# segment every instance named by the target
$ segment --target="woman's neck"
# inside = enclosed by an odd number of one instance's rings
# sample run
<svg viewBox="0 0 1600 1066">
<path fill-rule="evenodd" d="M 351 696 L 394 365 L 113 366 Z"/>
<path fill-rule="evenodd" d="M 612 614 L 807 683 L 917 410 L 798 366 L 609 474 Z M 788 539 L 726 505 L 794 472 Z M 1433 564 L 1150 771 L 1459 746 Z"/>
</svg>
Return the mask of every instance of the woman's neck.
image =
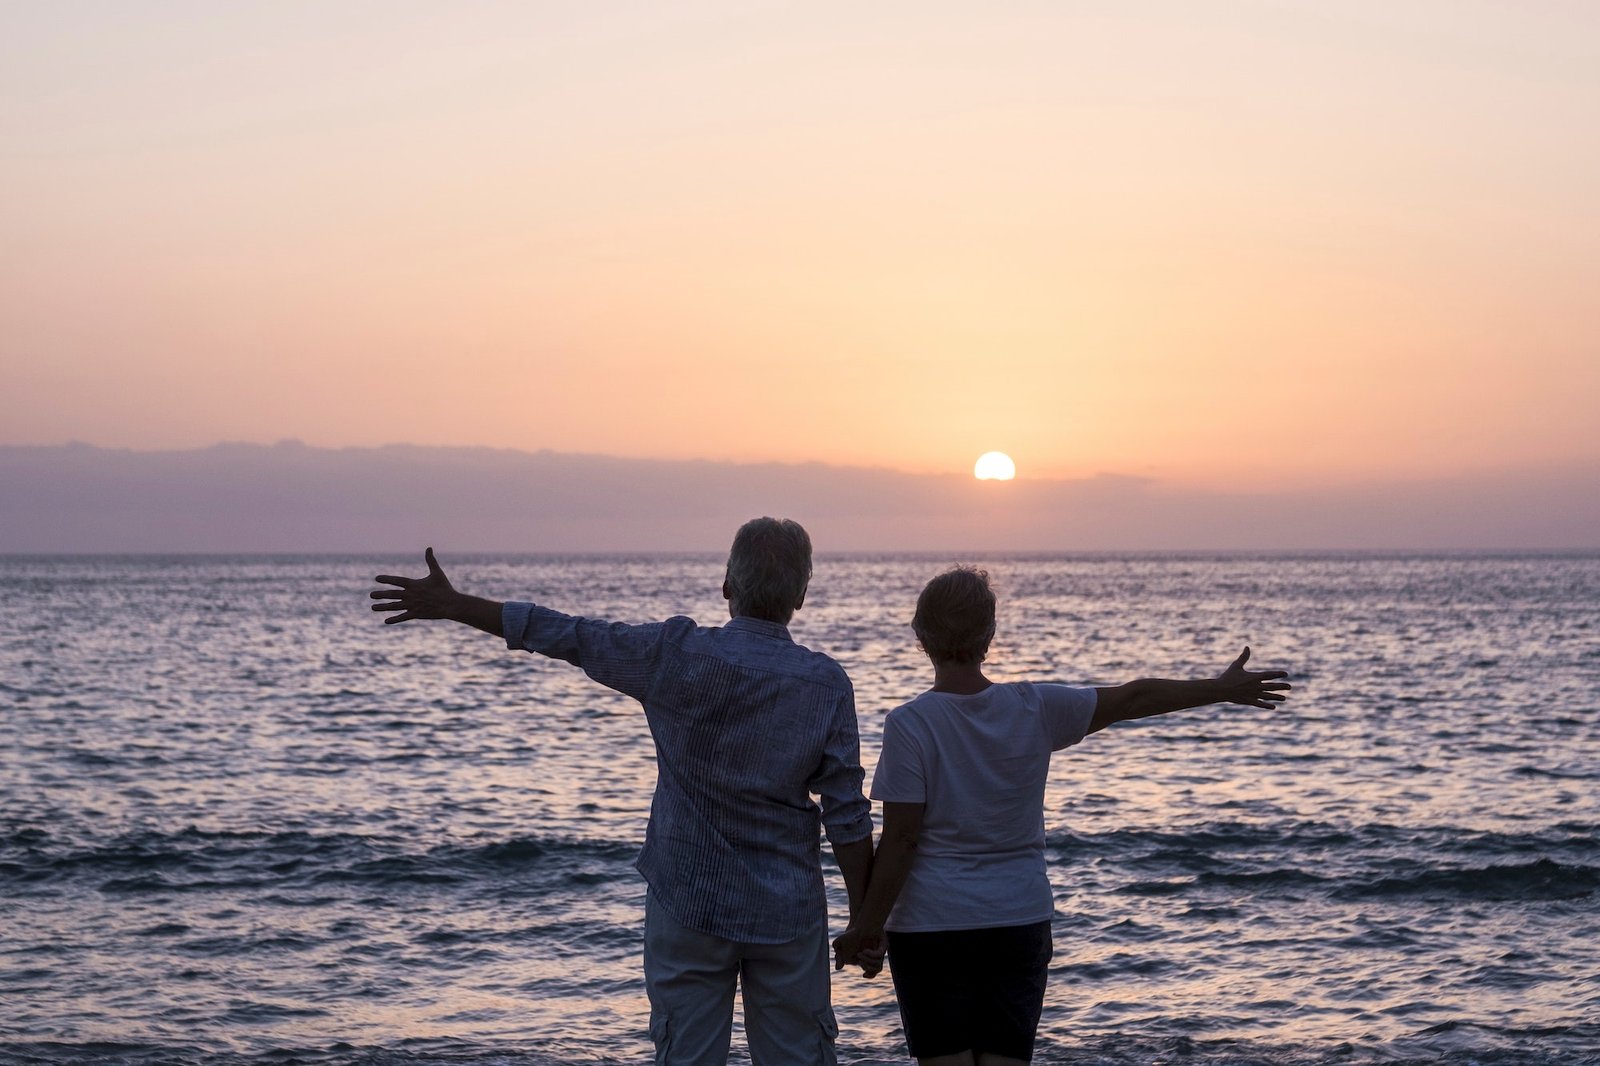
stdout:
<svg viewBox="0 0 1600 1066">
<path fill-rule="evenodd" d="M 934 661 L 935 676 L 931 691 L 955 694 L 975 694 L 989 688 L 992 683 L 983 675 L 981 663 L 965 663 L 945 661 Z"/>
</svg>

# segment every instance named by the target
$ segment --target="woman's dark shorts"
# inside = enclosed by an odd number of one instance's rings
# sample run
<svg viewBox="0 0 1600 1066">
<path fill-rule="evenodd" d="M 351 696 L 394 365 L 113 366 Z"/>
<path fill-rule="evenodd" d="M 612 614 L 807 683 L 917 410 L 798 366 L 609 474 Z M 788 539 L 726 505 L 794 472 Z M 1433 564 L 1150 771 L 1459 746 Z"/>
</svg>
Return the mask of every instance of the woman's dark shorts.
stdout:
<svg viewBox="0 0 1600 1066">
<path fill-rule="evenodd" d="M 1031 1061 L 1052 952 L 1050 921 L 1021 926 L 930 932 L 889 932 L 887 936 L 889 965 L 911 1056 L 918 1058 L 955 1054 L 968 1049 Z"/>
</svg>

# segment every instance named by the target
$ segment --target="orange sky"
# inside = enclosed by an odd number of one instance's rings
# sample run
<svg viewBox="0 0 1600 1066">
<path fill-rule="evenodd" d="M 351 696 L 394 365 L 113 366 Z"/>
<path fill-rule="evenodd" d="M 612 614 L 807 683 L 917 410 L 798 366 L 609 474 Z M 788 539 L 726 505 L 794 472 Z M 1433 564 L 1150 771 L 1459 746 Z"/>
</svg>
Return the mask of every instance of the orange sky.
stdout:
<svg viewBox="0 0 1600 1066">
<path fill-rule="evenodd" d="M 1308 484 L 1600 461 L 1600 200 L 1600 6 L 1583 2 L 1235 3 L 806 4 L 238 4 L 7 5 L 0 13 L 0 350 L 7 400 L 0 441 L 164 448 L 295 437 L 326 447 L 404 441 L 684 458 L 838 462 L 925 471 L 966 470 L 982 450 L 1009 451 L 1024 477 L 1125 473 L 1219 486 Z"/>
</svg>

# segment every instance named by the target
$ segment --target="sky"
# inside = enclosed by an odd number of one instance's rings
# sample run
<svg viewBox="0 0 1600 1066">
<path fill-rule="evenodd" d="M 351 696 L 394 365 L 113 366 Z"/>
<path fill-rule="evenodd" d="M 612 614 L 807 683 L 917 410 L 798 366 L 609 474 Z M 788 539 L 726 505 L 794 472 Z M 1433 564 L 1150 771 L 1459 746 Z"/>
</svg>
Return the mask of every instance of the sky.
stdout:
<svg viewBox="0 0 1600 1066">
<path fill-rule="evenodd" d="M 1306 488 L 1600 466 L 1600 199 L 1600 5 L 1584 2 L 1271 2 L 828 3 L 130 2 L 0 5 L 0 352 L 6 400 L 0 443 L 175 449 L 295 438 L 316 446 L 467 445 L 661 459 L 843 464 L 925 474 L 968 470 L 981 451 L 1008 451 L 1022 479 L 1121 476 L 1218 491 Z"/>
</svg>

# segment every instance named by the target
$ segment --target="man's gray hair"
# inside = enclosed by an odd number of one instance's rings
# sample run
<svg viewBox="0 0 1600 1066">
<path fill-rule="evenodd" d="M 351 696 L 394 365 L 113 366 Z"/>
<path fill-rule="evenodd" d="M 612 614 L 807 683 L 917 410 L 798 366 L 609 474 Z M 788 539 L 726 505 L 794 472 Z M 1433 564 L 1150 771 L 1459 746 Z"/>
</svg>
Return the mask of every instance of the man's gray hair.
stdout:
<svg viewBox="0 0 1600 1066">
<path fill-rule="evenodd" d="M 804 595 L 812 573 L 812 551 L 810 537 L 800 524 L 791 520 L 763 517 L 747 521 L 736 533 L 728 561 L 726 579 L 734 613 L 787 624 Z"/>
</svg>

